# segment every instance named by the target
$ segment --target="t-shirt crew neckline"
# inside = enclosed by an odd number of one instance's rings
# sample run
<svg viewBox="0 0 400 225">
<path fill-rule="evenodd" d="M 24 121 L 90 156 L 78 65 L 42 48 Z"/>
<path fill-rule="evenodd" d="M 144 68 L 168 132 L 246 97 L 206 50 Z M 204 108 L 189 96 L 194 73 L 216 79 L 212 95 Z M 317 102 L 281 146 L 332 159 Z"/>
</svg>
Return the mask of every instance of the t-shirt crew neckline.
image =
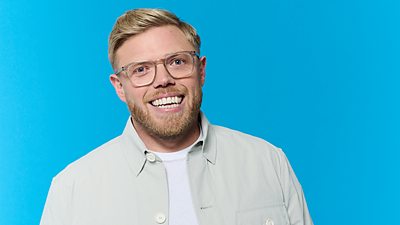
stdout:
<svg viewBox="0 0 400 225">
<path fill-rule="evenodd" d="M 181 160 L 186 158 L 188 153 L 194 145 L 198 143 L 202 138 L 203 137 L 203 133 L 200 125 L 200 133 L 198 139 L 191 145 L 183 149 L 173 152 L 158 152 L 148 149 L 148 151 L 153 153 L 157 155 L 163 162 L 168 162 L 177 160 Z"/>
</svg>

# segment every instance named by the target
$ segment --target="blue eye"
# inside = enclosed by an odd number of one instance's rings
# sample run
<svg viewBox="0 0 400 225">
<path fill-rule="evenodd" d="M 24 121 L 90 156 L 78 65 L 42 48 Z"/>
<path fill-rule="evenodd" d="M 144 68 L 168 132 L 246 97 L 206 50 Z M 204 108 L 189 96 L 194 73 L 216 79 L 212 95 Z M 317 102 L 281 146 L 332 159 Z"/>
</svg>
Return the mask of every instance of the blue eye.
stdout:
<svg viewBox="0 0 400 225">
<path fill-rule="evenodd" d="M 134 72 L 137 73 L 141 73 L 145 71 L 145 68 L 143 67 L 139 67 L 135 69 Z"/>
<path fill-rule="evenodd" d="M 140 64 L 132 65 L 129 69 L 129 75 L 132 76 L 138 77 L 139 76 L 143 76 L 147 74 L 153 69 L 151 63 L 142 63 Z"/>
<path fill-rule="evenodd" d="M 167 64 L 172 67 L 179 66 L 179 67 L 187 64 L 190 63 L 191 59 L 191 55 L 189 55 L 185 53 L 180 53 L 182 54 L 177 54 L 172 56 L 168 59 L 167 60 L 168 63 Z"/>
<path fill-rule="evenodd" d="M 175 59 L 174 62 L 174 64 L 179 65 L 183 64 L 184 63 L 183 60 L 179 59 Z"/>
<path fill-rule="evenodd" d="M 169 64 L 172 66 L 178 66 L 182 65 L 186 63 L 184 59 L 178 58 L 173 58 L 175 59 L 171 60 Z"/>
</svg>

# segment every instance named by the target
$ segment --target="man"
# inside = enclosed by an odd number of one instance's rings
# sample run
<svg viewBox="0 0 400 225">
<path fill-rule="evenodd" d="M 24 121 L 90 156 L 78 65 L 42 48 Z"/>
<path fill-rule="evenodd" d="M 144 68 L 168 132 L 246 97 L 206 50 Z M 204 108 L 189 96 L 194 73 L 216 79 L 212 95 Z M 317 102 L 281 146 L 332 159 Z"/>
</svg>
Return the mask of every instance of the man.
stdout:
<svg viewBox="0 0 400 225">
<path fill-rule="evenodd" d="M 185 225 L 282 224 L 312 224 L 302 190 L 285 156 L 281 150 L 260 139 L 235 131 L 209 124 L 204 114 L 199 111 L 202 100 L 202 89 L 205 79 L 206 58 L 200 55 L 200 38 L 192 26 L 180 20 L 173 14 L 167 11 L 155 9 L 138 9 L 127 12 L 117 19 L 109 39 L 109 58 L 115 73 L 109 76 L 119 98 L 126 103 L 131 113 L 122 135 L 106 143 L 70 165 L 54 178 L 50 189 L 40 225 L 147 225 L 156 224 Z"/>
</svg>

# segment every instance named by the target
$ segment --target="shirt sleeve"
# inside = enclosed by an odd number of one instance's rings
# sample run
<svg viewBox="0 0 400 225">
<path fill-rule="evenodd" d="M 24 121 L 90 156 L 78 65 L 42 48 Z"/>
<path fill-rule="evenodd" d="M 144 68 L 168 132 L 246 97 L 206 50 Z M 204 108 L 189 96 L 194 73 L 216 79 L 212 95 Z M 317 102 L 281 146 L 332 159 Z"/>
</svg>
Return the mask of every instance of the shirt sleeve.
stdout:
<svg viewBox="0 0 400 225">
<path fill-rule="evenodd" d="M 284 203 L 288 213 L 290 222 L 291 225 L 314 225 L 310 215 L 302 188 L 289 162 L 287 158 L 281 150 L 280 158 L 281 174 L 281 179 L 284 199 Z"/>
<path fill-rule="evenodd" d="M 54 178 L 51 184 L 49 191 L 44 208 L 40 223 L 40 225 L 67 225 L 71 224 L 72 219 L 72 215 L 71 211 L 72 207 L 72 185 L 69 185 L 64 182 L 62 182 L 56 178 Z"/>
</svg>

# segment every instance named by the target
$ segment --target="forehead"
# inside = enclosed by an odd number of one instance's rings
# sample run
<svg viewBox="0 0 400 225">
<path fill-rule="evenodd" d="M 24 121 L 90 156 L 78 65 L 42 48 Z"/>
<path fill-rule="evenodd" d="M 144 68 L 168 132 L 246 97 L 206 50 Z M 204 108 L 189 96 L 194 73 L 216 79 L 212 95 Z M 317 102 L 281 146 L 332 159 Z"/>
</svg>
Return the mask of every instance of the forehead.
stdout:
<svg viewBox="0 0 400 225">
<path fill-rule="evenodd" d="M 134 36 L 125 41 L 117 51 L 116 54 L 116 60 L 118 67 L 125 65 L 131 62 L 143 61 L 148 60 L 153 60 L 161 58 L 167 54 L 180 51 L 194 51 L 195 49 L 193 45 L 189 42 L 183 32 L 176 26 L 169 25 L 167 26 L 157 27 L 151 28 L 140 34 Z"/>
</svg>

